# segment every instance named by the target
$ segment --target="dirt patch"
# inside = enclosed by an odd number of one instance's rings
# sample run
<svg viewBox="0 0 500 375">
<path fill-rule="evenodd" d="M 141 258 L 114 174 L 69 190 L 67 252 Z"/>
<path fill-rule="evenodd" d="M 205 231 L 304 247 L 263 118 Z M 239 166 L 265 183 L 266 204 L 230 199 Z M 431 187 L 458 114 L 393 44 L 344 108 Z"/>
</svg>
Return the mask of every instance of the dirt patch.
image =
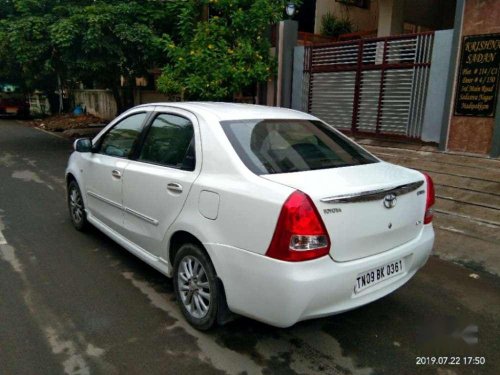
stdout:
<svg viewBox="0 0 500 375">
<path fill-rule="evenodd" d="M 87 114 L 77 116 L 72 114 L 62 114 L 60 115 L 56 115 L 41 119 L 34 120 L 30 122 L 31 126 L 40 128 L 46 130 L 56 132 L 62 132 L 66 130 L 75 129 L 83 129 L 91 127 L 101 126 L 105 125 L 107 121 L 95 116 Z"/>
</svg>

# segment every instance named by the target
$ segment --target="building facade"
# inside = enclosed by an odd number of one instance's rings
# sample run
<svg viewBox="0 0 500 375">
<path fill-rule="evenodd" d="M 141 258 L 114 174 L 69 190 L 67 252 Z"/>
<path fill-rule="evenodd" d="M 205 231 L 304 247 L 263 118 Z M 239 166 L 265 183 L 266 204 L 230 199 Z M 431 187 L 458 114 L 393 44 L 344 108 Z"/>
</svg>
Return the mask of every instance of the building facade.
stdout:
<svg viewBox="0 0 500 375">
<path fill-rule="evenodd" d="M 375 126 L 378 131 L 384 119 L 384 95 L 390 97 L 390 92 L 386 90 L 387 79 L 392 74 L 396 77 L 400 67 L 409 68 L 402 57 L 407 52 L 398 47 L 398 39 L 407 40 L 410 33 L 417 39 L 430 40 L 428 60 L 418 62 L 419 50 L 415 48 L 414 72 L 420 72 L 427 66 L 427 78 L 419 81 L 424 89 L 416 100 L 425 103 L 420 125 L 422 129 L 417 138 L 439 144 L 439 149 L 500 157 L 500 106 L 499 102 L 500 58 L 500 0 L 312 0 L 307 2 L 307 14 L 314 15 L 314 23 L 308 21 L 306 30 L 300 28 L 307 23 L 299 21 L 299 31 L 320 32 L 322 16 L 329 12 L 340 18 L 349 18 L 356 31 L 373 31 L 377 37 L 366 41 L 341 42 L 343 50 L 351 48 L 352 53 L 358 53 L 361 62 L 357 69 L 352 61 L 352 79 L 358 84 L 371 75 L 372 81 L 367 81 L 366 89 L 376 80 L 379 109 Z M 308 55 L 314 65 L 314 59 L 308 51 L 317 47 L 306 47 L 304 52 L 295 51 L 294 70 L 298 76 L 302 74 L 298 65 L 304 64 L 304 76 L 310 80 L 301 84 L 294 78 L 294 94 L 292 100 L 296 103 L 304 102 L 304 97 L 308 95 L 308 105 L 297 108 L 313 112 L 310 101 L 316 97 L 324 100 L 326 93 L 336 90 L 346 90 L 350 87 L 351 67 L 338 63 L 347 59 L 341 55 L 335 60 L 335 43 L 323 52 L 330 58 L 330 66 L 326 66 L 323 58 L 321 67 L 309 66 L 306 70 Z M 374 48 L 373 62 L 363 63 L 363 54 L 367 54 L 367 48 Z M 314 82 L 314 74 L 318 75 L 316 88 L 306 86 Z M 318 89 L 319 85 L 324 84 L 330 79 L 329 87 Z M 358 87 L 352 91 L 356 101 L 356 91 L 364 91 Z M 367 114 L 359 113 L 360 118 L 369 118 Z M 353 130 L 357 114 L 353 112 Z M 327 105 L 335 103 L 333 97 Z M 387 61 L 382 55 L 387 52 Z M 297 99 L 295 93 L 302 97 Z M 413 110 L 410 106 L 410 117 Z"/>
<path fill-rule="evenodd" d="M 461 0 L 458 6 L 455 33 L 457 38 L 455 67 L 450 84 L 450 116 L 447 129 L 443 129 L 443 147 L 450 150 L 483 154 L 488 154 L 495 157 L 500 156 L 500 111 L 498 102 L 500 59 L 500 0 Z"/>
<path fill-rule="evenodd" d="M 326 13 L 330 13 L 341 19 L 349 19 L 353 26 L 354 31 L 375 31 L 378 36 L 396 35 L 404 33 L 409 33 L 451 29 L 453 25 L 456 5 L 456 0 L 311 0 L 307 0 L 308 6 L 315 3 L 315 12 L 314 33 L 320 34 L 322 19 Z"/>
</svg>

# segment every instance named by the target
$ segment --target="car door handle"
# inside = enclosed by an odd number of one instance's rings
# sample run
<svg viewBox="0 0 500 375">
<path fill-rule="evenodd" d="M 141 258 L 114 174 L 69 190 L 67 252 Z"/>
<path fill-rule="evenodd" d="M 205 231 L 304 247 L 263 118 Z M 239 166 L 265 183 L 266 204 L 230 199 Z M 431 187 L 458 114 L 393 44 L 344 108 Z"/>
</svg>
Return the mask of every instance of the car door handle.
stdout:
<svg viewBox="0 0 500 375">
<path fill-rule="evenodd" d="M 183 187 L 180 184 L 176 183 L 170 183 L 167 185 L 167 189 L 172 192 L 179 193 L 181 193 L 183 191 Z"/>
<path fill-rule="evenodd" d="M 120 171 L 116 170 L 113 170 L 112 172 L 112 176 L 118 179 L 121 179 L 122 175 Z"/>
</svg>

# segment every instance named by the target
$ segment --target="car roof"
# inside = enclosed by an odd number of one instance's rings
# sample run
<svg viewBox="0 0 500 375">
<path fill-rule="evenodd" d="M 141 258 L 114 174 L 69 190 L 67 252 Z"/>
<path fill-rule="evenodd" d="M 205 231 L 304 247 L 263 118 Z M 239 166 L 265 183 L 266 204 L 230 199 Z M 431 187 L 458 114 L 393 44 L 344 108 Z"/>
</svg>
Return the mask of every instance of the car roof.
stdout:
<svg viewBox="0 0 500 375">
<path fill-rule="evenodd" d="M 248 119 L 303 119 L 312 120 L 317 119 L 313 116 L 303 112 L 286 108 L 265 106 L 260 105 L 233 103 L 219 102 L 167 102 L 163 103 L 156 103 L 146 104 L 142 106 L 161 106 L 178 108 L 190 111 L 195 113 L 204 112 L 216 117 L 221 121 Z"/>
</svg>

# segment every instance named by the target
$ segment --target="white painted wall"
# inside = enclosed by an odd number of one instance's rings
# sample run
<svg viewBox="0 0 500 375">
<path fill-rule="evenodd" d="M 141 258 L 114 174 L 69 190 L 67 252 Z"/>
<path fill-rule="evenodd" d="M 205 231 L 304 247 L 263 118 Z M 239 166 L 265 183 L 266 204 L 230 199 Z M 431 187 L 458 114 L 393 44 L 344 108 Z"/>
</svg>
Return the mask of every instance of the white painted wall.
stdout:
<svg viewBox="0 0 500 375">
<path fill-rule="evenodd" d="M 73 90 L 75 105 L 82 105 L 88 113 L 106 120 L 111 120 L 115 118 L 117 113 L 116 103 L 110 90 L 95 89 L 97 90 Z M 165 95 L 153 90 L 147 90 L 137 89 L 134 93 L 134 105 L 151 103 L 172 101 L 173 99 Z"/>
<path fill-rule="evenodd" d="M 88 113 L 106 120 L 111 120 L 116 117 L 117 111 L 116 103 L 110 90 L 73 90 L 75 105 L 81 105 L 85 108 L 87 113 Z"/>
<path fill-rule="evenodd" d="M 398 35 L 403 33 L 404 17 L 404 1 L 398 0 L 379 0 L 378 37 L 394 35 Z"/>
</svg>

